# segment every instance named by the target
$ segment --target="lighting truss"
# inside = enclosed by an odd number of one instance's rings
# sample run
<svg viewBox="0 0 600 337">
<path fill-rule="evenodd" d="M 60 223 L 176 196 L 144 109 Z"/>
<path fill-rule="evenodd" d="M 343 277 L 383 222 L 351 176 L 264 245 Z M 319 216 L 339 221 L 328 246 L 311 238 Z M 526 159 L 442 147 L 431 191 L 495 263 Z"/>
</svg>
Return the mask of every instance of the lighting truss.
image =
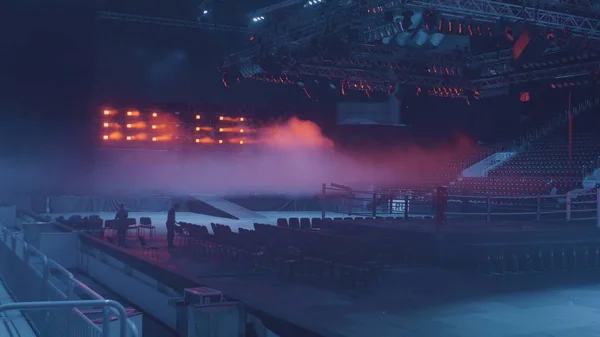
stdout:
<svg viewBox="0 0 600 337">
<path fill-rule="evenodd" d="M 374 82 L 379 83 L 394 83 L 424 87 L 442 87 L 462 89 L 475 89 L 480 90 L 500 87 L 504 87 L 511 84 L 517 84 L 548 79 L 583 75 L 600 72 L 600 60 L 586 63 L 569 65 L 547 69 L 534 70 L 520 73 L 474 80 L 470 81 L 464 79 L 443 77 L 425 76 L 393 71 L 379 71 L 306 64 L 298 65 L 293 69 L 284 70 L 284 75 L 291 76 L 306 76 L 323 77 L 331 79 L 336 79 L 368 83 Z"/>
<path fill-rule="evenodd" d="M 390 69 L 387 71 L 379 71 L 337 67 L 318 65 L 302 64 L 292 69 L 284 71 L 284 74 L 290 76 L 304 76 L 325 77 L 331 79 L 345 80 L 355 82 L 374 83 L 395 83 L 427 87 L 443 87 L 470 88 L 469 82 L 458 79 L 447 79 L 440 77 L 430 77 L 411 74 L 398 74 Z"/>
<path fill-rule="evenodd" d="M 277 10 L 293 6 L 305 2 L 302 0 L 285 0 L 287 1 L 280 2 L 273 5 L 256 10 L 252 12 L 247 16 L 252 17 L 257 17 L 267 15 L 267 14 Z"/>
<path fill-rule="evenodd" d="M 471 85 L 475 88 L 482 89 L 489 89 L 497 87 L 502 87 L 511 84 L 517 84 L 541 80 L 557 78 L 563 78 L 596 73 L 600 71 L 600 60 L 591 62 L 579 64 L 575 64 L 552 68 L 536 70 L 521 73 L 482 79 L 471 81 Z"/>
<path fill-rule="evenodd" d="M 443 14 L 454 15 L 459 15 L 476 19 L 486 19 L 492 21 L 503 19 L 514 21 L 521 21 L 530 22 L 539 26 L 557 29 L 567 28 L 571 34 L 585 36 L 590 39 L 600 39 L 600 19 L 579 16 L 531 7 L 486 0 L 412 0 L 407 3 L 408 6 L 419 8 L 434 8 L 443 12 Z"/>
<path fill-rule="evenodd" d="M 366 0 L 361 2 L 357 1 L 331 8 L 324 12 L 320 12 L 316 17 L 307 18 L 300 16 L 302 20 L 293 20 L 301 23 L 283 34 L 280 32 L 267 34 L 269 42 L 266 46 L 270 51 L 274 51 L 283 46 L 296 48 L 300 48 L 310 43 L 315 37 L 335 34 L 348 27 L 352 26 L 352 23 L 368 14 L 368 10 L 384 4 L 389 3 L 389 0 Z M 229 55 L 224 62 L 225 66 L 241 63 L 249 62 L 252 58 L 260 54 L 265 45 L 261 46 L 257 45 L 246 49 L 236 54 Z M 262 13 L 266 13 L 272 10 L 268 7 L 251 14 Z M 276 6 L 277 9 L 295 4 L 296 1 L 291 1 L 285 6 Z"/>
<path fill-rule="evenodd" d="M 455 53 L 435 53 L 430 50 L 418 49 L 409 49 L 393 46 L 395 45 L 386 45 L 357 44 L 352 46 L 351 54 L 352 58 L 363 60 L 394 63 L 419 63 L 423 64 L 423 60 L 427 60 L 428 64 L 439 64 L 451 66 L 458 66 L 465 65 L 465 57 Z"/>
<path fill-rule="evenodd" d="M 533 7 L 537 6 L 541 8 L 555 9 L 559 8 L 579 10 L 583 12 L 598 11 L 600 7 L 597 1 L 593 0 L 540 0 L 522 0 L 526 6 Z M 500 0 L 500 2 L 510 2 L 510 0 Z"/>
<path fill-rule="evenodd" d="M 99 19 L 122 21 L 169 26 L 192 28 L 227 32 L 244 33 L 248 32 L 248 29 L 244 27 L 231 26 L 197 21 L 191 21 L 157 17 L 153 17 L 138 15 L 101 11 L 98 11 L 97 15 Z"/>
</svg>

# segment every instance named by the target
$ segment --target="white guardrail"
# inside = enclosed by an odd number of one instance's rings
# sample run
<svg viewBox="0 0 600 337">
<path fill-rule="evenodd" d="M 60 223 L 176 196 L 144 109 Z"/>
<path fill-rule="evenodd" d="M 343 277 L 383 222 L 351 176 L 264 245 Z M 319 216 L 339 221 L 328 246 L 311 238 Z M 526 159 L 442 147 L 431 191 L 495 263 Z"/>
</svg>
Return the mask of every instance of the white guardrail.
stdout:
<svg viewBox="0 0 600 337">
<path fill-rule="evenodd" d="M 463 217 L 484 218 L 489 222 L 493 220 L 547 220 L 572 222 L 585 220 L 589 221 L 596 220 L 596 224 L 600 228 L 600 189 L 583 192 L 571 192 L 564 195 L 516 196 L 449 195 L 447 199 L 447 216 L 456 218 Z M 338 185 L 327 186 L 323 183 L 322 199 L 323 205 L 328 201 L 339 201 L 328 206 L 336 207 L 334 212 L 351 215 L 372 216 L 416 216 L 428 214 L 434 215 L 435 195 L 431 194 L 424 196 L 406 193 L 406 191 L 392 190 L 383 192 L 377 191 L 357 191 L 344 186 Z M 380 205 L 382 200 L 387 200 L 388 205 L 382 210 L 372 206 L 376 204 Z M 326 212 L 324 207 L 322 214 L 324 218 Z"/>
<path fill-rule="evenodd" d="M 520 196 L 480 196 L 458 195 L 448 195 L 449 202 L 466 202 L 480 206 L 469 211 L 449 212 L 445 213 L 450 216 L 480 216 L 485 215 L 488 221 L 492 221 L 492 217 L 531 216 L 538 220 L 550 219 L 555 220 L 563 220 L 569 222 L 574 221 L 593 220 L 597 220 L 597 226 L 600 227 L 600 189 L 594 191 L 575 193 L 568 193 L 564 195 Z"/>
<path fill-rule="evenodd" d="M 10 306 L 0 306 L 0 310 L 27 310 L 27 317 L 40 336 L 83 337 L 138 337 L 138 331 L 134 323 L 127 318 L 125 308 L 117 302 L 105 299 L 73 276 L 74 275 L 21 238 L 22 232 L 13 232 L 3 227 L 0 245 L 0 277 L 12 294 L 17 302 Z M 90 308 L 101 308 L 103 315 L 101 324 L 97 324 L 81 312 Z M 117 335 L 111 334 L 110 323 L 115 318 L 119 320 L 119 329 Z M 74 295 L 77 289 L 80 293 L 79 297 L 87 297 L 92 300 L 80 300 Z M 62 282 L 52 282 L 53 278 Z"/>
</svg>

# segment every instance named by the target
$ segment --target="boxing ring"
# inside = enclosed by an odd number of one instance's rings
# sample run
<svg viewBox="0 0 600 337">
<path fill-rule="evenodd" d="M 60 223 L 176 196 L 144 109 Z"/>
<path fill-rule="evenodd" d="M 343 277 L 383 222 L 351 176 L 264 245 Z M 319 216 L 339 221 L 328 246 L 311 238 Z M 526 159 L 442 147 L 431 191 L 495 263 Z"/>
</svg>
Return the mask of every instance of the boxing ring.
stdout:
<svg viewBox="0 0 600 337">
<path fill-rule="evenodd" d="M 507 196 L 457 195 L 451 193 L 445 197 L 445 213 L 448 219 L 468 219 L 487 222 L 500 221 L 551 221 L 574 222 L 582 221 L 595 222 L 596 226 L 600 227 L 600 188 L 575 193 L 571 192 L 563 195 Z M 401 217 L 405 218 L 414 217 L 435 217 L 437 200 L 435 193 L 420 193 L 410 190 L 355 190 L 347 186 L 332 183 L 322 185 L 322 217 L 326 218 L 328 212 L 342 213 L 350 217 Z"/>
</svg>

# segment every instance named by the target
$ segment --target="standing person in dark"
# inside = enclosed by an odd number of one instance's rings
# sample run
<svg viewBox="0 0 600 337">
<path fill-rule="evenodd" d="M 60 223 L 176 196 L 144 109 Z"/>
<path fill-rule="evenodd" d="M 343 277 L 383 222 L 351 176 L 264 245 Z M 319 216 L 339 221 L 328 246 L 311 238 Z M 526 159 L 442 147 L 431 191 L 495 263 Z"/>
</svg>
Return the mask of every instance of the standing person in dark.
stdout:
<svg viewBox="0 0 600 337">
<path fill-rule="evenodd" d="M 168 248 L 175 248 L 175 245 L 173 243 L 176 225 L 175 215 L 177 210 L 178 210 L 179 206 L 178 204 L 174 204 L 169 210 L 168 212 L 166 225 L 167 229 L 167 234 Z"/>
<path fill-rule="evenodd" d="M 128 212 L 125 208 L 123 204 L 119 204 L 119 209 L 117 212 L 115 216 L 115 220 L 119 220 L 117 222 L 117 232 L 119 245 L 125 245 L 126 234 L 128 229 L 125 221 L 128 217 Z"/>
</svg>

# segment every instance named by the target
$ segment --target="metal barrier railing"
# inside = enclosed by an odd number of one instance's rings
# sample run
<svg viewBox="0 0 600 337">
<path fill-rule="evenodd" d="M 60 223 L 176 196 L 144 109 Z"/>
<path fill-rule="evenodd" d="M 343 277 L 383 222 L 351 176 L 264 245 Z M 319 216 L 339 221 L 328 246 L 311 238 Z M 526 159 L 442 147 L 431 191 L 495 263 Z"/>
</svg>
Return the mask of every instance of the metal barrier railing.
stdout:
<svg viewBox="0 0 600 337">
<path fill-rule="evenodd" d="M 48 258 L 41 252 L 18 236 L 19 233 L 10 232 L 7 228 L 2 228 L 2 242 L 0 242 L 0 276 L 16 301 L 15 305 L 26 305 L 26 309 L 40 309 L 31 311 L 26 314 L 39 336 L 84 337 L 108 337 L 110 332 L 109 324 L 114 313 L 119 319 L 121 337 L 138 337 L 138 332 L 134 323 L 127 319 L 126 312 L 122 305 L 117 302 L 107 300 L 78 280 L 67 270 L 59 264 Z M 99 326 L 82 313 L 81 308 L 102 307 L 103 312 L 102 327 Z M 94 300 L 79 301 L 73 301 L 77 289 Z M 66 280 L 64 289 L 54 280 Z M 27 303 L 42 304 L 35 307 L 28 306 Z"/>
<path fill-rule="evenodd" d="M 568 193 L 564 195 L 512 196 L 448 195 L 447 200 L 446 215 L 455 218 L 473 218 L 484 219 L 489 222 L 497 219 L 526 220 L 555 220 L 566 221 L 597 220 L 600 228 L 600 189 L 581 193 Z M 434 194 L 422 195 L 381 194 L 377 191 L 356 191 L 343 186 L 332 184 L 332 186 L 323 185 L 322 196 L 323 208 L 322 217 L 326 216 L 327 210 L 351 216 L 399 216 L 406 217 L 410 216 L 435 215 L 435 198 Z"/>
<path fill-rule="evenodd" d="M 452 211 L 445 213 L 449 216 L 485 216 L 487 221 L 492 221 L 493 218 L 521 217 L 525 220 L 554 220 L 573 221 L 598 219 L 598 215 L 600 207 L 600 198 L 597 191 L 575 194 L 570 193 L 563 195 L 517 196 L 480 196 L 458 195 L 448 195 L 448 201 L 456 203 L 466 203 L 471 207 L 465 207 L 469 210 Z"/>
<path fill-rule="evenodd" d="M 77 301 L 25 302 L 19 302 L 1 305 L 0 306 L 0 314 L 6 311 L 17 310 L 29 310 L 52 309 L 59 309 L 52 311 L 48 311 L 49 313 L 65 311 L 78 311 L 77 307 L 100 307 L 104 309 L 104 312 L 108 312 L 107 308 L 111 308 L 117 312 L 118 312 L 119 317 L 126 317 L 126 312 L 124 307 L 118 302 L 111 300 L 88 300 L 84 301 L 81 300 Z M 128 332 L 128 328 L 127 319 L 120 319 L 120 336 L 126 336 Z M 88 334 L 82 334 L 81 330 L 76 329 L 69 331 L 62 331 L 61 336 L 67 336 L 71 335 L 76 336 L 88 336 Z M 101 329 L 94 324 L 95 330 L 100 332 L 104 336 L 108 336 L 109 330 L 107 329 Z M 70 334 L 69 332 L 73 332 L 75 334 Z M 50 335 L 54 337 L 59 335 Z M 52 317 L 47 320 L 51 321 Z M 39 333 L 43 336 L 47 335 Z"/>
</svg>

